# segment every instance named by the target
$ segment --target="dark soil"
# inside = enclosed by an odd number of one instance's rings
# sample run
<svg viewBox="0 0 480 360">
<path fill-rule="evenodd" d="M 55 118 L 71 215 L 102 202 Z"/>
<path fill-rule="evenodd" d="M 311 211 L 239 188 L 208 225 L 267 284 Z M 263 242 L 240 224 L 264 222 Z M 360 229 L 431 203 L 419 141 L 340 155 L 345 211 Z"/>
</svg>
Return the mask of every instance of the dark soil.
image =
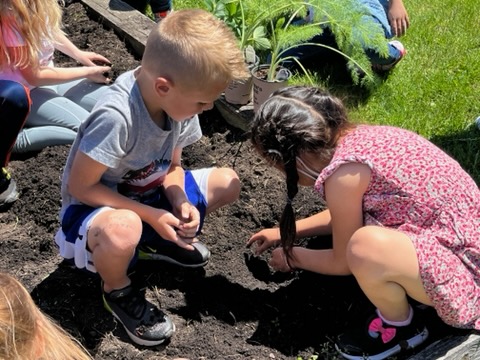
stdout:
<svg viewBox="0 0 480 360">
<path fill-rule="evenodd" d="M 367 302 L 352 277 L 330 277 L 304 272 L 288 274 L 273 273 L 268 267 L 265 257 L 255 258 L 245 246 L 247 239 L 261 228 L 275 226 L 283 207 L 285 197 L 284 182 L 280 174 L 268 167 L 252 150 L 243 131 L 228 125 L 215 109 L 200 116 L 205 137 L 184 151 L 184 167 L 230 166 L 238 172 L 243 185 L 240 200 L 208 216 L 201 239 L 210 247 L 212 254 L 211 262 L 202 270 L 187 270 L 160 262 L 138 264 L 133 278 L 145 286 L 147 297 L 166 311 L 176 324 L 176 333 L 167 344 L 149 349 L 136 346 L 130 342 L 123 329 L 102 306 L 99 279 L 65 265 L 57 254 L 53 238 L 59 225 L 57 216 L 60 206 L 60 175 L 69 150 L 68 146 L 53 147 L 11 162 L 10 166 L 22 196 L 9 210 L 0 214 L 0 270 L 13 274 L 24 283 L 41 309 L 48 314 L 83 343 L 95 359 L 171 359 L 179 357 L 194 359 L 294 359 L 300 355 L 304 360 L 317 353 L 320 359 L 336 359 L 332 341 L 356 315 L 366 309 Z M 65 30 L 77 46 L 101 53 L 113 62 L 114 76 L 137 66 L 139 62 L 113 32 L 90 20 L 81 4 L 75 3 L 66 8 Z M 304 216 L 321 209 L 314 194 L 307 188 L 294 200 L 299 216 Z M 431 341 L 453 330 L 442 325 L 431 311 L 426 311 L 433 331 Z M 308 244 L 328 243 L 328 239 L 313 239 Z M 58 56 L 57 62 L 66 66 L 73 64 Z"/>
</svg>

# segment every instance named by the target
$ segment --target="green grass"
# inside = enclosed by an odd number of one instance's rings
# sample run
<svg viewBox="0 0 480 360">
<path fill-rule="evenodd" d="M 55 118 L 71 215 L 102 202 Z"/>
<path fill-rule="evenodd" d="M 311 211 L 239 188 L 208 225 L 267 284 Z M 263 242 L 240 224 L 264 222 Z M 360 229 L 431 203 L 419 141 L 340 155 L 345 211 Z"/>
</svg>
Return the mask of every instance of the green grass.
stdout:
<svg viewBox="0 0 480 360">
<path fill-rule="evenodd" d="M 406 35 L 401 39 L 409 52 L 405 58 L 383 83 L 372 90 L 366 101 L 351 109 L 353 117 L 369 123 L 394 125 L 412 130 L 428 138 L 453 156 L 474 178 L 480 185 L 480 131 L 473 126 L 474 119 L 480 115 L 480 39 L 478 32 L 480 21 L 478 14 L 479 6 L 477 0 L 466 0 L 461 3 L 450 0 L 444 1 L 416 2 L 407 0 L 406 4 L 411 20 L 411 26 Z"/>
<path fill-rule="evenodd" d="M 408 52 L 404 60 L 385 78 L 379 80 L 378 84 L 368 89 L 355 86 L 344 81 L 336 81 L 335 74 L 338 69 L 332 68 L 331 76 L 325 71 L 313 72 L 318 84 L 345 98 L 353 120 L 367 123 L 392 125 L 412 130 L 432 141 L 456 159 L 480 185 L 480 132 L 473 124 L 476 117 L 480 115 L 480 37 L 478 33 L 480 22 L 478 0 L 464 0 L 460 2 L 452 0 L 433 0 L 426 2 L 404 0 L 410 16 L 411 24 L 406 35 L 401 38 Z M 173 2 L 176 9 L 192 7 L 203 7 L 203 0 L 178 0 Z M 293 82 L 300 83 L 305 82 L 303 77 L 296 77 Z"/>
</svg>

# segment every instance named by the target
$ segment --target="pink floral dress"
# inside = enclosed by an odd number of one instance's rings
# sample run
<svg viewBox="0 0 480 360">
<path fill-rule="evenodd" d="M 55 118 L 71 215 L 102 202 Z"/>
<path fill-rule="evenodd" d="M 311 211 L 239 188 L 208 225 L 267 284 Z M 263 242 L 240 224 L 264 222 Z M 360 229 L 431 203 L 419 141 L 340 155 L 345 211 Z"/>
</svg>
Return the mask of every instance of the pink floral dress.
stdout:
<svg viewBox="0 0 480 360">
<path fill-rule="evenodd" d="M 480 190 L 472 178 L 462 169 L 458 163 L 437 147 L 425 139 L 412 132 L 395 127 L 361 125 L 347 135 L 338 146 L 331 162 L 321 173 L 316 181 L 315 188 L 324 198 L 324 181 L 343 164 L 353 162 L 367 164 L 371 170 L 371 180 L 363 199 L 364 224 L 382 226 L 398 230 L 408 235 L 416 248 L 423 285 L 438 314 L 446 323 L 456 327 L 480 329 Z"/>
</svg>

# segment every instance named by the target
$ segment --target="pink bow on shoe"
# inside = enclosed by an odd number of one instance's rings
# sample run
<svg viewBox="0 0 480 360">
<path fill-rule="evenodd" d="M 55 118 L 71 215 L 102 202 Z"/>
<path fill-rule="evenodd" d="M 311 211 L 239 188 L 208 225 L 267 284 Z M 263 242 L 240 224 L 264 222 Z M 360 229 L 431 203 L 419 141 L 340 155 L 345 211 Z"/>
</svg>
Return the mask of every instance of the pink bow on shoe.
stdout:
<svg viewBox="0 0 480 360">
<path fill-rule="evenodd" d="M 380 318 L 376 318 L 370 323 L 369 328 L 368 327 L 369 332 L 380 333 L 383 342 L 386 343 L 390 341 L 395 337 L 396 333 L 396 329 L 394 328 L 385 328 L 384 329 L 382 320 Z"/>
</svg>

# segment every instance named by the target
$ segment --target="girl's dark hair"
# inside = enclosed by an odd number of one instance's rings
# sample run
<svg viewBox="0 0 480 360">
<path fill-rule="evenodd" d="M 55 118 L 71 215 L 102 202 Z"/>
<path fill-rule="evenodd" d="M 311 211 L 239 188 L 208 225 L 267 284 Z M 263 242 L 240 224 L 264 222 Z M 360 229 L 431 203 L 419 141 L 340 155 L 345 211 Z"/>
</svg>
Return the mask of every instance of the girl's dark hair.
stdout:
<svg viewBox="0 0 480 360">
<path fill-rule="evenodd" d="M 346 131 L 354 126 L 348 119 L 346 109 L 341 100 L 318 87 L 292 86 L 277 90 L 260 108 L 254 118 L 250 128 L 250 138 L 253 145 L 260 155 L 276 166 L 283 168 L 286 176 L 287 194 L 286 205 L 280 220 L 280 227 L 281 243 L 287 257 L 287 263 L 291 256 L 291 249 L 295 242 L 296 235 L 295 214 L 291 203 L 298 192 L 298 182 L 299 178 L 296 166 L 296 157 L 305 152 L 315 152 L 323 163 L 327 163 L 331 160 L 338 140 Z"/>
</svg>

